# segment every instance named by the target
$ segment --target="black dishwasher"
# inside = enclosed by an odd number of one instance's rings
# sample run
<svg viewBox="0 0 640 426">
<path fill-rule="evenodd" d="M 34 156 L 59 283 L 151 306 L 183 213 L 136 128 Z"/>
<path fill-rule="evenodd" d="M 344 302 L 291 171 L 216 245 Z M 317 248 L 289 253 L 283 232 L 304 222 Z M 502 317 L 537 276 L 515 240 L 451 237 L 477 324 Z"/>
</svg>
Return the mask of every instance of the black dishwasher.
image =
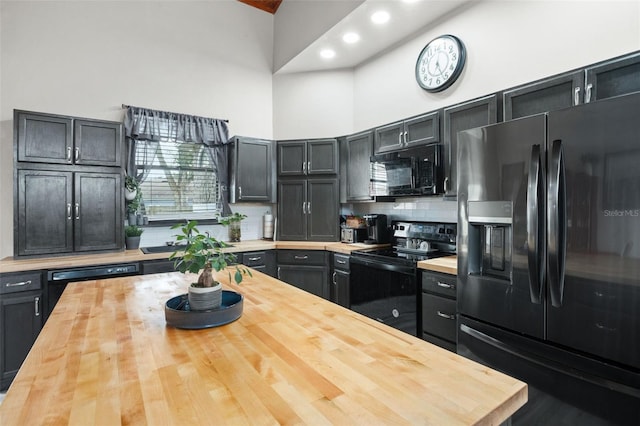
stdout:
<svg viewBox="0 0 640 426">
<path fill-rule="evenodd" d="M 48 270 L 47 275 L 48 281 L 46 289 L 47 307 L 45 314 L 45 322 L 53 310 L 53 309 L 60 298 L 67 284 L 71 282 L 75 282 L 91 280 L 136 275 L 140 274 L 139 263 L 125 263 L 123 264 L 114 264 L 73 268 L 68 269 Z"/>
</svg>

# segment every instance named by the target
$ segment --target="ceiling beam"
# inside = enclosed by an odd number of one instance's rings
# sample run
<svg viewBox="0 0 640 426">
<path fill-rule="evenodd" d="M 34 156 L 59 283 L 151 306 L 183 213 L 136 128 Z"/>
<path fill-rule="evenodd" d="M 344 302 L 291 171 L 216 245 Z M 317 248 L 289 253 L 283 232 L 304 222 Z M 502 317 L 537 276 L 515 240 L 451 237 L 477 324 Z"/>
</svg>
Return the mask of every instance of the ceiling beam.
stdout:
<svg viewBox="0 0 640 426">
<path fill-rule="evenodd" d="M 246 4 L 257 8 L 272 14 L 275 14 L 282 1 L 283 0 L 237 0 Z"/>
</svg>

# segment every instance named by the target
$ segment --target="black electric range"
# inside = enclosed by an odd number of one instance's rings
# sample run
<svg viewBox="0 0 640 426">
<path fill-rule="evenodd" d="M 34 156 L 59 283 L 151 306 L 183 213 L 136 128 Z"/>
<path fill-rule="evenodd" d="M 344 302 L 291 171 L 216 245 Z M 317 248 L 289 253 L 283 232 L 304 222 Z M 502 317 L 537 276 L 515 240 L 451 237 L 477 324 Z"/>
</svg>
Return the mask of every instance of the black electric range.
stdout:
<svg viewBox="0 0 640 426">
<path fill-rule="evenodd" d="M 420 261 L 455 254 L 456 250 L 456 224 L 451 224 L 424 222 L 413 222 L 399 221 L 392 223 L 392 233 L 391 247 L 372 250 L 361 250 L 352 252 L 352 256 L 360 257 L 374 261 L 382 261 L 397 264 L 410 266 Z"/>
<path fill-rule="evenodd" d="M 412 335 L 418 336 L 418 284 L 417 261 L 448 255 L 455 253 L 456 239 L 456 225 L 421 222 L 392 222 L 393 234 L 391 247 L 367 251 L 355 251 L 350 254 L 350 309 Z"/>
</svg>

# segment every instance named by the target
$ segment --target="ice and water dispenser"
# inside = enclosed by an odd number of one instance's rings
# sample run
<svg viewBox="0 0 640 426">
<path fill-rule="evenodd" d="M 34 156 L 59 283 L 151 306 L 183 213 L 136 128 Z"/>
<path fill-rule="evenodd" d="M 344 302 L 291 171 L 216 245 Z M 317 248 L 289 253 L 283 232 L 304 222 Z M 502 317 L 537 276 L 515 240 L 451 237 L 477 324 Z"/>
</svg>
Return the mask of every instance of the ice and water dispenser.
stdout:
<svg viewBox="0 0 640 426">
<path fill-rule="evenodd" d="M 513 206 L 511 201 L 468 201 L 469 241 L 469 274 L 511 280 L 512 244 L 512 228 Z"/>
</svg>

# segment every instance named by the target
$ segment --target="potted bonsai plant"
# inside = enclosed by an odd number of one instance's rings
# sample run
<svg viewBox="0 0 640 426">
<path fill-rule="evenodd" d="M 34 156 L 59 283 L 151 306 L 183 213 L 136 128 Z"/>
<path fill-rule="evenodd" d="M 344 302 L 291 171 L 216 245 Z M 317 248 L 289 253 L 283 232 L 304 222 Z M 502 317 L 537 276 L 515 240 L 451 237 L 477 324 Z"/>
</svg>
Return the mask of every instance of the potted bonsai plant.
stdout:
<svg viewBox="0 0 640 426">
<path fill-rule="evenodd" d="M 125 245 L 127 250 L 138 249 L 140 244 L 140 237 L 143 232 L 143 229 L 138 227 L 134 225 L 130 225 L 125 227 Z"/>
<path fill-rule="evenodd" d="M 228 234 L 230 242 L 241 242 L 241 221 L 247 217 L 246 215 L 236 212 L 229 216 L 225 217 L 218 217 L 218 222 L 224 226 L 228 227 Z"/>
<path fill-rule="evenodd" d="M 183 273 L 200 273 L 197 282 L 191 284 L 188 293 L 189 306 L 191 310 L 204 310 L 215 309 L 220 306 L 222 297 L 222 288 L 220 283 L 214 279 L 213 271 L 218 272 L 236 262 L 236 256 L 231 253 L 226 253 L 222 250 L 229 245 L 206 234 L 201 233 L 196 227 L 197 221 L 190 221 L 185 224 L 175 224 L 172 229 L 180 229 L 181 234 L 176 235 L 176 242 L 179 248 L 170 255 L 169 259 L 174 260 L 175 269 Z M 251 275 L 250 270 L 236 263 L 235 267 L 234 280 L 238 285 L 243 281 L 243 274 Z M 229 278 L 231 281 L 231 271 L 229 271 Z"/>
</svg>

